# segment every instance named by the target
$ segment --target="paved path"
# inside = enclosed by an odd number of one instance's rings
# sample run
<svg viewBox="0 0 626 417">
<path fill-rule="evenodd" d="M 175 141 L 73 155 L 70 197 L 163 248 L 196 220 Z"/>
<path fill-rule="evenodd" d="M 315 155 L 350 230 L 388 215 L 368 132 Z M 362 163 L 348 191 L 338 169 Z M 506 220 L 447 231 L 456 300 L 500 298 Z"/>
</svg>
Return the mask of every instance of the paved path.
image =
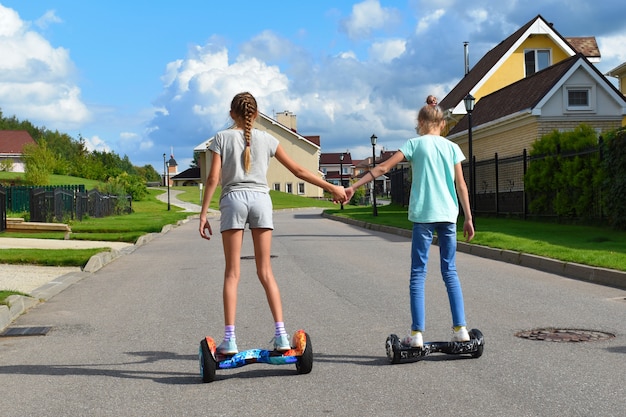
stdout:
<svg viewBox="0 0 626 417">
<path fill-rule="evenodd" d="M 320 217 L 321 210 L 276 212 L 272 263 L 282 294 L 288 331 L 303 328 L 311 335 L 315 361 L 311 375 L 297 375 L 293 366 L 249 365 L 239 369 L 219 371 L 215 383 L 201 384 L 197 358 L 199 340 L 207 334 L 220 339 L 223 331 L 221 291 L 224 260 L 219 235 L 207 242 L 198 236 L 196 221 L 173 228 L 68 287 L 52 299 L 18 318 L 13 326 L 51 326 L 45 337 L 0 338 L 0 381 L 3 397 L 11 399 L 3 408 L 4 416 L 175 416 L 347 416 L 448 415 L 481 416 L 615 416 L 623 414 L 626 382 L 623 364 L 626 351 L 626 292 L 459 252 L 458 262 L 464 289 L 469 326 L 481 329 L 486 339 L 485 354 L 477 360 L 434 355 L 419 363 L 389 365 L 384 354 L 384 341 L 389 333 L 405 334 L 409 326 L 408 283 L 410 240 L 405 237 L 373 231 Z M 245 232 L 237 322 L 239 348 L 267 347 L 273 332 L 271 316 L 255 273 L 249 232 Z M 433 248 L 427 285 L 427 340 L 446 340 L 450 335 L 450 319 L 446 293 L 438 273 L 438 252 Z M 515 337 L 522 330 L 548 327 L 598 330 L 616 335 L 610 340 L 580 343 L 537 342 Z"/>
<path fill-rule="evenodd" d="M 182 208 L 187 212 L 199 213 L 201 210 L 201 205 L 192 203 L 185 202 L 177 199 L 176 196 L 184 191 L 170 189 L 169 192 L 170 207 L 171 205 Z M 157 199 L 163 202 L 168 203 L 168 193 L 167 189 L 164 189 L 165 193 L 157 195 Z M 199 199 L 200 202 L 200 196 Z"/>
</svg>

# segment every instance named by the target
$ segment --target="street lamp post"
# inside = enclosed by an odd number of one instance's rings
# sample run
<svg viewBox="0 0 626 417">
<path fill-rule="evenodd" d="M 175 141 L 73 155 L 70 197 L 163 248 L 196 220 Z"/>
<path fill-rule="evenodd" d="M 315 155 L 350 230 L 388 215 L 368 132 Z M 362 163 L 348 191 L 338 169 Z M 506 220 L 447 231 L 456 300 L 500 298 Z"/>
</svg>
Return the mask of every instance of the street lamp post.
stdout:
<svg viewBox="0 0 626 417">
<path fill-rule="evenodd" d="M 340 186 L 343 186 L 343 167 L 344 153 L 341 153 L 339 158 L 340 160 Z M 340 207 L 342 211 L 344 208 L 343 202 L 341 202 Z"/>
<path fill-rule="evenodd" d="M 374 173 L 372 172 L 373 181 L 372 183 L 373 211 L 373 216 L 377 216 L 378 215 L 376 199 L 376 191 L 375 186 L 376 186 Z M 376 135 L 374 134 L 370 137 L 371 142 L 373 155 L 372 164 L 372 169 L 376 166 L 375 161 L 375 147 L 377 139 Z"/>
<path fill-rule="evenodd" d="M 475 103 L 475 98 L 469 93 L 464 99 L 464 103 L 466 111 L 468 115 L 468 141 L 469 163 L 469 187 L 470 209 L 472 213 L 474 212 L 475 202 L 475 194 L 474 163 L 472 141 L 472 130 L 473 126 L 472 113 L 474 109 Z"/>
<path fill-rule="evenodd" d="M 164 152 L 163 157 L 163 186 L 166 186 L 166 155 Z"/>
<path fill-rule="evenodd" d="M 169 166 L 169 162 L 166 163 L 167 169 L 167 189 L 168 205 L 167 209 L 169 212 L 171 207 L 170 202 L 170 183 Z"/>
</svg>

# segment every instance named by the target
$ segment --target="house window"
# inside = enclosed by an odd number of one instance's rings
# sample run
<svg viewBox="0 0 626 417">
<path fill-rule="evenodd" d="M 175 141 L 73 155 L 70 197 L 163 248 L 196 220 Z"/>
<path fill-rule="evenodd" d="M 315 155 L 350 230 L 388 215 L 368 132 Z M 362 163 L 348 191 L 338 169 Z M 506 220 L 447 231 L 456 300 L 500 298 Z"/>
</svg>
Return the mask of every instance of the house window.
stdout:
<svg viewBox="0 0 626 417">
<path fill-rule="evenodd" d="M 298 194 L 300 195 L 304 195 L 305 193 L 305 184 L 301 182 L 302 183 L 298 183 Z"/>
<path fill-rule="evenodd" d="M 564 88 L 564 99 L 567 112 L 568 111 L 586 111 L 593 110 L 594 97 L 595 93 L 593 87 L 585 86 L 570 86 Z"/>
<path fill-rule="evenodd" d="M 279 191 L 280 193 L 281 189 L 280 191 L 281 186 L 280 188 L 280 183 L 274 183 L 273 186 L 274 191 Z"/>
<path fill-rule="evenodd" d="M 537 72 L 550 66 L 551 59 L 550 54 L 550 50 L 544 49 L 540 49 L 538 50 L 529 50 L 525 51 L 524 56 L 525 72 L 525 76 L 527 77 Z"/>
<path fill-rule="evenodd" d="M 568 106 L 571 107 L 578 106 L 582 106 L 589 107 L 589 97 L 588 90 L 568 90 Z"/>
<path fill-rule="evenodd" d="M 293 194 L 293 190 L 292 183 L 287 183 L 286 186 L 286 192 L 292 194 Z"/>
</svg>

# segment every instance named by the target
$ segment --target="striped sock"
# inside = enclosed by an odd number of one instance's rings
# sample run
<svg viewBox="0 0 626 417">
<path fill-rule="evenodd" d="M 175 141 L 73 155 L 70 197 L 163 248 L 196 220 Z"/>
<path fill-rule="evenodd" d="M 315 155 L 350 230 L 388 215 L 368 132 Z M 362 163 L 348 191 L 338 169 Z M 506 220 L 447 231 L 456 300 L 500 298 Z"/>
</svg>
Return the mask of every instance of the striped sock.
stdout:
<svg viewBox="0 0 626 417">
<path fill-rule="evenodd" d="M 225 334 L 224 339 L 227 340 L 235 339 L 235 326 L 233 325 L 225 325 Z"/>
<path fill-rule="evenodd" d="M 278 337 L 287 334 L 284 327 L 284 322 L 275 322 L 275 337 Z"/>
</svg>

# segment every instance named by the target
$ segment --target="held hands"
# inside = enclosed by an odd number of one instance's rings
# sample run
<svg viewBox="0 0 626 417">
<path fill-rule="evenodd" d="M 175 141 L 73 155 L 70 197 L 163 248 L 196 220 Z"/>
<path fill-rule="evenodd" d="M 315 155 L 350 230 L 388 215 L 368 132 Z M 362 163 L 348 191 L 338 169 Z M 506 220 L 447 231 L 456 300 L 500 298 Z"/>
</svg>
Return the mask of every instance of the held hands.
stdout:
<svg viewBox="0 0 626 417">
<path fill-rule="evenodd" d="M 351 199 L 354 194 L 354 190 L 352 187 L 348 187 L 342 188 L 338 186 L 334 186 L 338 191 L 337 193 L 333 192 L 333 202 L 337 204 L 337 203 L 342 204 L 347 204 Z M 338 197 L 341 196 L 341 198 Z"/>
<path fill-rule="evenodd" d="M 346 189 L 345 187 L 346 198 L 346 202 L 350 201 L 355 192 L 354 188 L 352 187 L 347 187 Z"/>
<path fill-rule="evenodd" d="M 350 200 L 348 199 L 350 198 L 346 198 L 346 189 L 342 187 L 338 186 L 333 186 L 333 188 L 331 192 L 333 196 L 333 201 L 336 205 L 336 203 L 341 203 L 341 204 L 345 203 Z"/>
<path fill-rule="evenodd" d="M 211 239 L 212 231 L 211 227 L 206 217 L 201 217 L 200 220 L 199 231 L 202 238 L 209 240 Z"/>
</svg>

